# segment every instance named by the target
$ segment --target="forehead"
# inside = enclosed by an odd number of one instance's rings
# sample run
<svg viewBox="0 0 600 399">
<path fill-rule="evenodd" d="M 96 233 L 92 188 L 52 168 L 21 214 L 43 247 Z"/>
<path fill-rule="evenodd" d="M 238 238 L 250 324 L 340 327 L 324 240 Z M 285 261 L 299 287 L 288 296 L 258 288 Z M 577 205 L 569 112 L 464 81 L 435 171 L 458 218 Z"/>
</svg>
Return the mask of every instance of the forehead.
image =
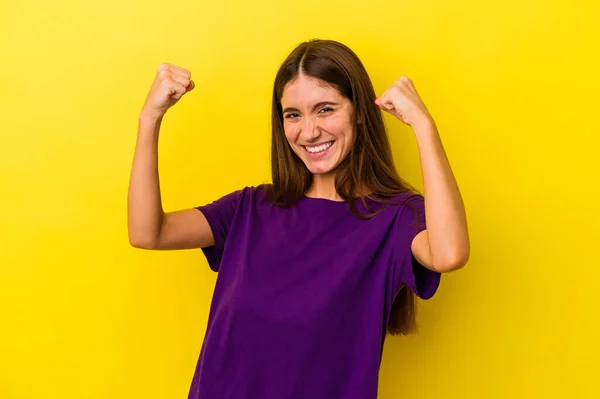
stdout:
<svg viewBox="0 0 600 399">
<path fill-rule="evenodd" d="M 283 107 L 295 105 L 305 105 L 309 106 L 312 104 L 327 100 L 332 101 L 342 101 L 342 97 L 338 90 L 323 81 L 300 74 L 297 78 L 289 82 L 284 88 L 281 102 Z"/>
</svg>

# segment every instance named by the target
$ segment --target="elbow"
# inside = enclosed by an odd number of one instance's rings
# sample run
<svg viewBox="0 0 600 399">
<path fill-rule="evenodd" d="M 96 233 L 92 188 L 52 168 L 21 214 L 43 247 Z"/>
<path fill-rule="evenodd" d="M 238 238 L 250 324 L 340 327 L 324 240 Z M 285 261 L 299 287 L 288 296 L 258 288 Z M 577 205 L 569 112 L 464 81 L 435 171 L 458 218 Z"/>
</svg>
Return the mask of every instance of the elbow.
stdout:
<svg viewBox="0 0 600 399">
<path fill-rule="evenodd" d="M 467 250 L 458 252 L 449 256 L 445 257 L 444 259 L 434 263 L 434 269 L 442 273 L 446 273 L 459 270 L 465 267 L 468 262 L 470 257 L 470 253 L 468 249 Z"/>
<path fill-rule="evenodd" d="M 157 248 L 157 244 L 156 240 L 150 238 L 137 235 L 134 235 L 130 233 L 128 239 L 129 237 L 129 244 L 133 247 L 138 249 L 142 249 L 153 250 Z"/>
</svg>

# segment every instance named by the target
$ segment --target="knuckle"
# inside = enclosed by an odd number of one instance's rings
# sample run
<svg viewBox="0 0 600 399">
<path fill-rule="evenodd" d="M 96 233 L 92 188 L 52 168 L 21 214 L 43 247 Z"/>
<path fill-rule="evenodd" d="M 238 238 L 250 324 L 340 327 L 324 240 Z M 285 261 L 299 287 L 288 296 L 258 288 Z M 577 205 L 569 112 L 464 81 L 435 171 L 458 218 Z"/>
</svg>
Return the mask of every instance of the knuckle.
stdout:
<svg viewBox="0 0 600 399">
<path fill-rule="evenodd" d="M 163 80 L 164 80 L 170 77 L 169 75 L 169 71 L 167 69 L 163 69 L 158 72 L 158 74 L 159 78 Z"/>
<path fill-rule="evenodd" d="M 171 78 L 169 76 L 165 76 L 162 80 L 161 82 L 161 86 L 166 87 L 167 87 L 171 86 L 173 82 Z"/>
</svg>

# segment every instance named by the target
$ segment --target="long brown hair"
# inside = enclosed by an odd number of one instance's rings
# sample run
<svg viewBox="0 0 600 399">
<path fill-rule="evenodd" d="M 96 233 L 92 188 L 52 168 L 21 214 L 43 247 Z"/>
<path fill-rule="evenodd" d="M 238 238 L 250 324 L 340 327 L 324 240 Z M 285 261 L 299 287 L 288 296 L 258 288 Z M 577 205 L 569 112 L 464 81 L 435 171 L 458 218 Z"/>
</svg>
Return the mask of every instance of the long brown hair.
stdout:
<svg viewBox="0 0 600 399">
<path fill-rule="evenodd" d="M 269 199 L 277 206 L 288 206 L 301 198 L 309 188 L 312 181 L 312 175 L 302 161 L 292 150 L 285 136 L 281 100 L 285 86 L 301 73 L 326 83 L 337 90 L 353 104 L 353 123 L 356 130 L 354 147 L 336 169 L 335 186 L 337 193 L 345 200 L 356 215 L 363 218 L 373 217 L 377 212 L 366 215 L 357 211 L 354 200 L 358 198 L 367 206 L 366 197 L 381 203 L 388 203 L 391 197 L 407 192 L 417 193 L 416 189 L 398 175 L 393 160 L 391 148 L 381 111 L 375 103 L 376 95 L 371 81 L 362 63 L 355 53 L 345 45 L 336 41 L 313 39 L 297 46 L 284 61 L 276 74 L 272 98 L 272 148 L 271 152 L 272 184 L 268 186 Z M 416 304 L 413 291 L 403 286 L 396 296 L 392 306 L 388 332 L 393 335 L 410 333 L 416 328 Z"/>
</svg>

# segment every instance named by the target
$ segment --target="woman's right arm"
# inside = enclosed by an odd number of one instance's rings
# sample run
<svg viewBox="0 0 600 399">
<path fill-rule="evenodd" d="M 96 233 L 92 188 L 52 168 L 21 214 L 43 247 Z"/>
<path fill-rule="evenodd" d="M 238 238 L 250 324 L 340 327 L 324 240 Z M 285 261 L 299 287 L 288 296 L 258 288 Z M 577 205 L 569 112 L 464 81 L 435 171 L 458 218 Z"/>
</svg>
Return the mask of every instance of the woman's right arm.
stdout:
<svg viewBox="0 0 600 399">
<path fill-rule="evenodd" d="M 161 123 L 166 111 L 172 106 L 186 93 L 194 88 L 190 72 L 182 68 L 168 64 L 162 64 L 158 69 L 157 74 L 139 117 L 138 132 L 128 191 L 128 233 L 130 245 L 138 248 L 159 250 L 172 249 L 186 249 L 206 247 L 214 244 L 214 238 L 208 222 L 202 213 L 196 209 L 187 209 L 165 213 L 162 206 L 158 168 L 158 142 Z"/>
</svg>

